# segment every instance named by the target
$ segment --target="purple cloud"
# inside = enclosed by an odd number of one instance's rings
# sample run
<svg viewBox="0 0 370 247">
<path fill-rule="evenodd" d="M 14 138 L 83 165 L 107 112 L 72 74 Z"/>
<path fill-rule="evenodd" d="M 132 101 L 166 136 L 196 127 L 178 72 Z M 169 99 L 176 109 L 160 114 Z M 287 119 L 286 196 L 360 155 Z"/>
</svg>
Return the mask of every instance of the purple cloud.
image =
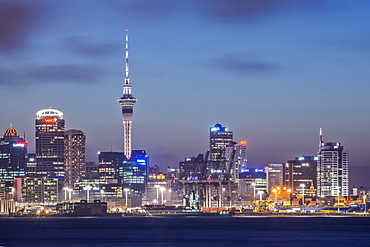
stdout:
<svg viewBox="0 0 370 247">
<path fill-rule="evenodd" d="M 26 72 L 24 76 L 31 81 L 36 83 L 38 82 L 43 83 L 47 82 L 66 83 L 78 83 L 87 84 L 94 83 L 98 82 L 102 71 L 98 68 L 93 67 L 89 67 L 74 65 L 53 65 L 49 66 L 38 67 L 31 69 Z"/>
<path fill-rule="evenodd" d="M 4 3 L 0 3 L 0 51 L 7 51 L 16 49 L 23 45 L 22 41 L 25 35 L 28 31 L 33 22 L 33 18 L 36 14 L 35 8 L 27 5 L 28 4 Z"/>
<path fill-rule="evenodd" d="M 241 55 L 230 55 L 228 56 L 222 57 L 218 59 L 212 64 L 216 66 L 216 67 L 226 69 L 235 72 L 244 73 L 263 74 L 272 72 L 277 70 L 281 68 L 280 67 L 272 63 L 260 60 L 256 60 L 246 59 L 245 58 L 240 56 Z"/>
<path fill-rule="evenodd" d="M 323 8 L 324 4 L 323 0 L 302 1 L 290 0 L 278 0 L 280 1 L 272 0 L 208 0 L 198 3 L 203 12 L 212 17 L 212 19 L 223 20 L 239 20 L 242 18 L 249 18 L 254 17 L 265 16 L 285 11 L 306 10 L 314 10 Z"/>
<path fill-rule="evenodd" d="M 90 42 L 87 40 L 83 38 L 79 37 L 73 37 L 67 40 L 67 46 L 72 52 L 86 56 L 103 56 L 110 55 L 114 54 L 118 50 L 122 49 L 122 45 L 108 44 L 98 44 Z"/>
</svg>

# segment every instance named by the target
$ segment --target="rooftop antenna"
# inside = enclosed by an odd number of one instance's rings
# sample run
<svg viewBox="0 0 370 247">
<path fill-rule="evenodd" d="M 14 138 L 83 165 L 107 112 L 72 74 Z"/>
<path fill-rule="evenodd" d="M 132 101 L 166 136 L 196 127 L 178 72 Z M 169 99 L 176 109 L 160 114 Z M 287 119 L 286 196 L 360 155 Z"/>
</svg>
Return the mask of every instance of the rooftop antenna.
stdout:
<svg viewBox="0 0 370 247">
<path fill-rule="evenodd" d="M 10 127 L 13 127 L 12 120 L 12 118 L 10 118 Z"/>
<path fill-rule="evenodd" d="M 126 42 L 125 59 L 125 75 L 123 91 L 123 95 L 130 95 L 132 94 L 131 89 L 130 83 L 129 72 L 129 52 L 128 35 L 128 29 L 126 29 Z"/>
<path fill-rule="evenodd" d="M 320 137 L 320 140 L 319 147 L 321 147 L 323 143 L 323 139 L 322 128 L 320 128 L 320 135 L 319 133 Z"/>
</svg>

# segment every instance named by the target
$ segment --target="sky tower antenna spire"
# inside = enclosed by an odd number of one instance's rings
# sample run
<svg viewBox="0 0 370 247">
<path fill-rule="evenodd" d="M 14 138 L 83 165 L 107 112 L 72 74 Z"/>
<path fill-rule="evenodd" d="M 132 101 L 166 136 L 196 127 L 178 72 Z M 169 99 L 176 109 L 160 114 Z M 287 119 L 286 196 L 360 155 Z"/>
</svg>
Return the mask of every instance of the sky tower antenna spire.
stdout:
<svg viewBox="0 0 370 247">
<path fill-rule="evenodd" d="M 125 84 L 130 84 L 129 73 L 129 52 L 128 35 L 128 29 L 126 29 L 126 44 L 125 61 Z"/>
</svg>

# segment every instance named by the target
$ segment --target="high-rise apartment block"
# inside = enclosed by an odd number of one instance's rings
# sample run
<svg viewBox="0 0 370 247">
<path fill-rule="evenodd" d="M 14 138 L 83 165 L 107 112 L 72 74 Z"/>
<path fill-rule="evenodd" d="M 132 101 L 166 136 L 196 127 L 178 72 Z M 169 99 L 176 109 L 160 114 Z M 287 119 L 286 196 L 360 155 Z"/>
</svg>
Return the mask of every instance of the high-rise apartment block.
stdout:
<svg viewBox="0 0 370 247">
<path fill-rule="evenodd" d="M 65 179 L 64 186 L 72 187 L 74 183 L 78 180 L 80 180 L 84 177 L 86 168 L 85 165 L 85 145 L 86 137 L 82 130 L 78 130 L 73 129 L 65 131 L 65 163 L 64 167 L 65 173 Z"/>
<path fill-rule="evenodd" d="M 349 196 L 349 158 L 348 153 L 340 143 L 336 142 L 322 142 L 322 133 L 320 129 L 320 145 L 318 154 L 317 175 L 317 196 Z"/>
</svg>

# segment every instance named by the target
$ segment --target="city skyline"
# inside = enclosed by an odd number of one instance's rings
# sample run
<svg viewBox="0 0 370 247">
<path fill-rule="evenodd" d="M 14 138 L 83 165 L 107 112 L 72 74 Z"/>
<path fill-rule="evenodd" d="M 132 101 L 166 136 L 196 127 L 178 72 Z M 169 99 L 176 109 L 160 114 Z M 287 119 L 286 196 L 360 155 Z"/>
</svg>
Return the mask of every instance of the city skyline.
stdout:
<svg viewBox="0 0 370 247">
<path fill-rule="evenodd" d="M 1 3 L 0 32 L 0 87 L 2 94 L 0 125 L 3 132 L 9 127 L 12 118 L 14 127 L 22 136 L 25 131 L 30 153 L 34 151 L 34 118 L 37 111 L 50 106 L 65 113 L 66 129 L 79 129 L 86 132 L 87 161 L 97 160 L 97 151 L 123 151 L 123 131 L 120 107 L 116 101 L 125 78 L 125 29 L 130 30 L 130 75 L 138 102 L 135 106 L 132 149 L 145 149 L 150 157 L 150 165 L 178 167 L 179 162 L 186 157 L 204 153 L 208 148 L 208 130 L 218 122 L 234 132 L 234 141 L 247 140 L 248 166 L 262 167 L 270 163 L 282 163 L 301 155 L 317 155 L 319 139 L 319 128 L 323 128 L 325 140 L 341 143 L 349 153 L 350 184 L 370 186 L 367 178 L 370 173 L 368 139 L 370 118 L 367 113 L 369 86 L 367 82 L 369 61 L 367 53 L 370 47 L 366 26 L 370 19 L 368 14 L 370 3 L 349 3 L 345 1 L 306 1 L 299 3 L 287 0 L 275 5 L 273 1 L 216 1 L 215 5 L 207 1 L 191 1 L 187 4 L 168 1 L 112 1 L 108 4 L 97 1 L 85 1 L 54 3 L 36 0 L 31 4 L 26 1 L 6 1 Z"/>
</svg>

